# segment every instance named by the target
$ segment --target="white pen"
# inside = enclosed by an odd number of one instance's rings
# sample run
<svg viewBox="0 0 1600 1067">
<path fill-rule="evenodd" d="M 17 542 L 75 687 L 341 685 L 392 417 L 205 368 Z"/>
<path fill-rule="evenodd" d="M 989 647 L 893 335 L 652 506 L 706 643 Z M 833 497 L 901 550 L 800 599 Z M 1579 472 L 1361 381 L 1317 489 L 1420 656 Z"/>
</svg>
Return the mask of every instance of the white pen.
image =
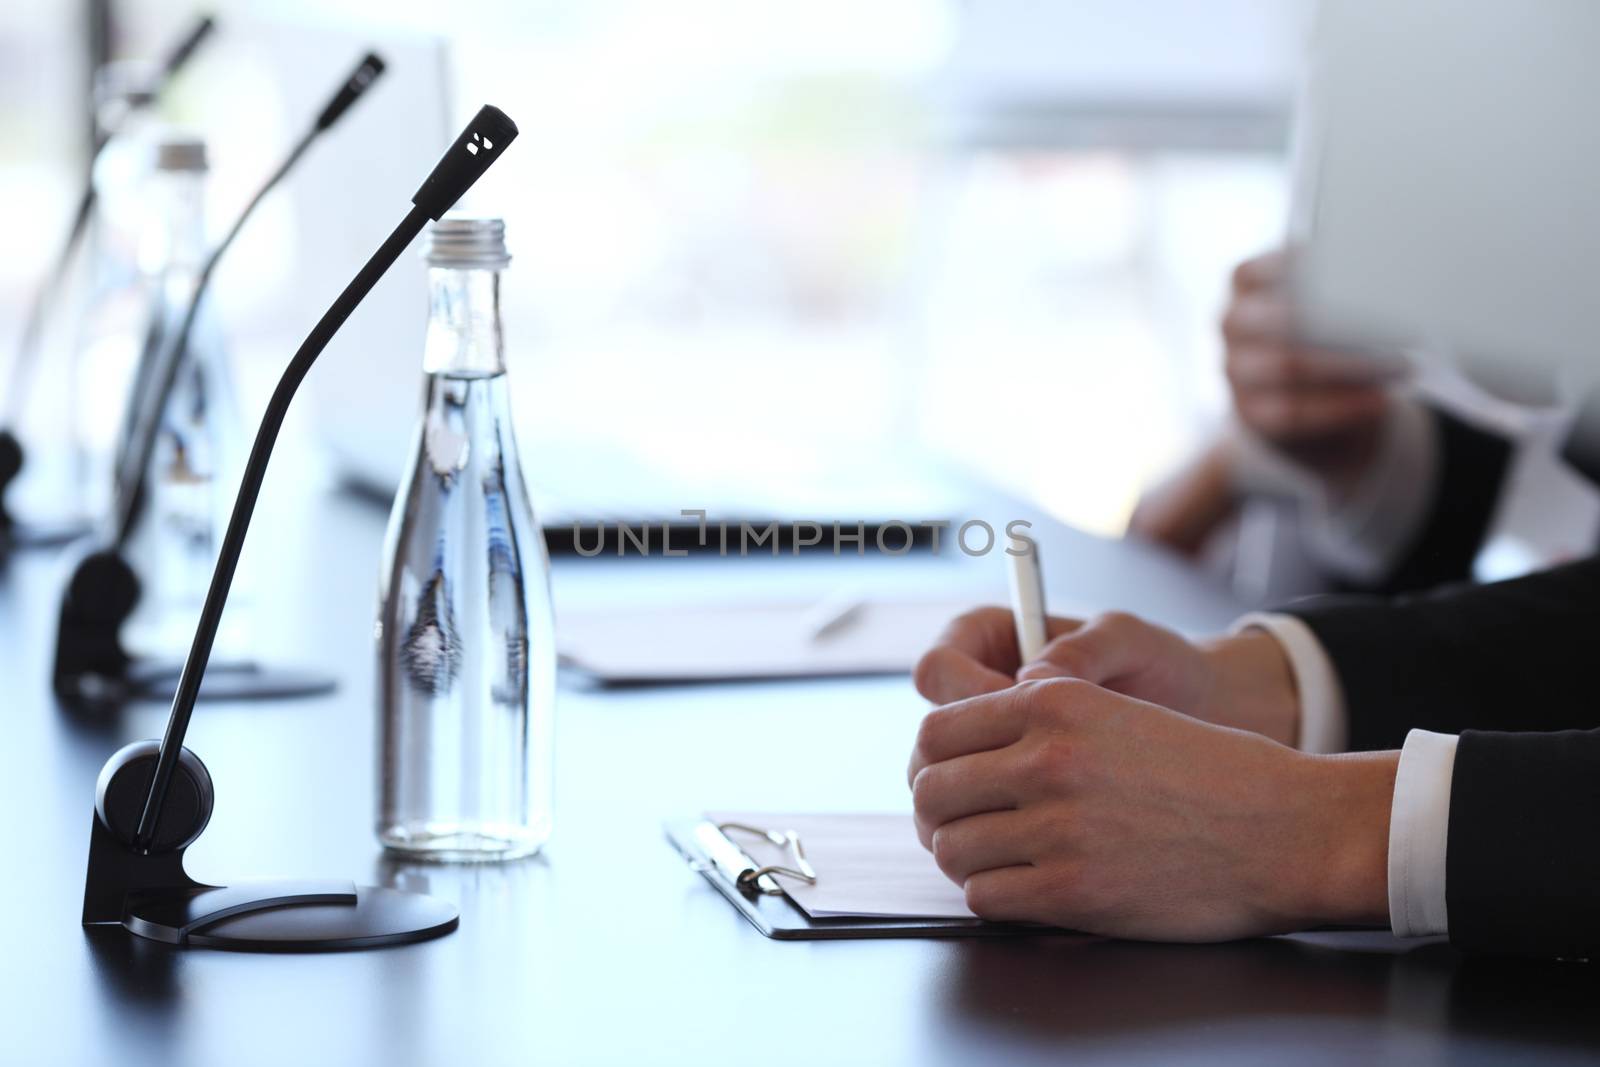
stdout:
<svg viewBox="0 0 1600 1067">
<path fill-rule="evenodd" d="M 1040 655 L 1048 641 L 1045 602 L 1038 542 L 1028 539 L 1028 551 L 1020 555 L 1012 554 L 1008 548 L 1010 600 L 1018 642 L 1021 664 L 1026 665 Z"/>
</svg>

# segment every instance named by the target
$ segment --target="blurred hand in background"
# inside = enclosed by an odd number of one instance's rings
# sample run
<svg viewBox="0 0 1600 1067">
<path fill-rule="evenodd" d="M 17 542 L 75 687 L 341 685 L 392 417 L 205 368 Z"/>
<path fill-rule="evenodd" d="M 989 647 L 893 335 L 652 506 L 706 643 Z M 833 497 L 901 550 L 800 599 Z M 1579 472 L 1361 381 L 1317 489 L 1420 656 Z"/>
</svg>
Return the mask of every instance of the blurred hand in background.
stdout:
<svg viewBox="0 0 1600 1067">
<path fill-rule="evenodd" d="M 1275 250 L 1242 262 L 1234 271 L 1229 301 L 1221 322 L 1226 375 L 1238 424 L 1337 497 L 1362 480 L 1378 457 L 1394 385 L 1406 374 L 1404 364 L 1392 358 L 1318 346 L 1297 337 L 1294 310 L 1287 284 L 1289 255 Z M 1223 434 L 1176 474 L 1145 494 L 1130 520 L 1129 532 L 1191 555 L 1198 553 L 1214 530 L 1233 514 L 1238 502 L 1235 473 L 1236 442 Z"/>
<path fill-rule="evenodd" d="M 1288 255 L 1278 250 L 1242 262 L 1234 271 L 1230 301 L 1220 324 L 1226 352 L 1225 369 L 1237 417 L 1244 426 L 1314 475 L 1333 483 L 1358 479 L 1375 456 L 1390 398 L 1390 388 L 1404 373 L 1404 365 L 1394 359 L 1317 346 L 1296 338 L 1294 309 L 1287 288 Z"/>
</svg>

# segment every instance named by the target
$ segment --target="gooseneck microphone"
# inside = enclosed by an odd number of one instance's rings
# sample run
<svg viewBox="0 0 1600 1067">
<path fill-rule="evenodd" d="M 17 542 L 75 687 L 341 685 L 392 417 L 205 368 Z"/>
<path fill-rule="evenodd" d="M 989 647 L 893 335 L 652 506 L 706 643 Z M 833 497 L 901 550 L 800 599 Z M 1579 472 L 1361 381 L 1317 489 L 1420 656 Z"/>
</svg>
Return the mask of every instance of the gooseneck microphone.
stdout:
<svg viewBox="0 0 1600 1067">
<path fill-rule="evenodd" d="M 317 117 L 251 199 L 204 263 L 179 325 L 169 340 L 152 334 L 135 374 L 127 426 L 120 440 L 114 486 L 111 543 L 89 554 L 77 565 L 63 599 L 53 678 L 58 695 L 71 700 L 90 698 L 102 702 L 156 688 L 164 699 L 172 690 L 172 670 L 149 669 L 142 678 L 131 678 L 132 657 L 121 648 L 119 631 L 139 599 L 139 580 L 122 555 L 146 497 L 148 470 L 159 439 L 162 419 L 186 361 L 187 345 L 213 276 L 230 247 L 264 198 L 295 168 L 312 144 L 348 111 L 381 75 L 386 66 L 378 55 L 368 52 L 342 82 Z M 314 694 L 333 687 L 329 679 L 287 672 L 265 672 L 247 664 L 232 676 L 235 684 L 225 695 L 237 698 Z"/>
<path fill-rule="evenodd" d="M 97 194 L 92 177 L 92 159 L 89 176 L 79 197 L 66 238 L 44 280 L 31 301 L 10 371 L 0 417 L 0 498 L 0 534 L 10 534 L 17 524 L 4 505 L 4 493 L 25 464 L 25 452 L 14 430 L 25 407 L 39 359 L 39 348 L 46 316 L 60 292 L 95 207 Z M 216 27 L 211 16 L 201 16 L 170 51 L 160 66 L 149 92 L 128 103 L 125 115 L 154 105 Z M 101 128 L 96 136 L 93 157 L 97 156 L 114 135 L 110 128 Z M 21 537 L 12 539 L 18 544 L 50 543 L 52 538 L 37 539 Z"/>
<path fill-rule="evenodd" d="M 170 50 L 160 68 L 159 82 L 161 89 L 187 64 L 201 43 L 207 39 L 215 28 L 215 19 L 209 15 L 201 15 L 193 24 L 189 33 Z M 100 137 L 103 142 L 105 135 L 103 130 Z"/>
<path fill-rule="evenodd" d="M 408 213 L 319 320 L 289 362 L 267 406 L 255 438 L 163 738 L 128 745 L 109 760 L 98 779 L 83 920 L 85 924 L 119 924 L 135 934 L 175 944 L 278 951 L 371 947 L 420 940 L 450 932 L 459 922 L 454 907 L 428 897 L 386 889 L 359 889 L 347 883 L 311 882 L 213 887 L 194 882 L 182 869 L 182 852 L 202 831 L 211 813 L 213 790 L 210 774 L 183 742 L 271 453 L 292 398 L 316 359 L 361 301 L 427 223 L 449 210 L 517 136 L 517 127 L 502 111 L 486 105 L 463 131 L 418 191 Z M 246 914 L 250 921 L 230 927 L 229 922 Z"/>
<path fill-rule="evenodd" d="M 149 791 L 134 840 L 135 850 L 147 850 L 154 836 L 204 674 L 254 508 L 281 424 L 296 390 L 318 356 L 367 294 L 430 220 L 438 220 L 472 186 L 517 135 L 516 125 L 498 108 L 484 106 L 413 196 L 413 207 L 326 312 L 292 358 L 268 404 L 250 454 L 193 641 L 178 684 Z"/>
<path fill-rule="evenodd" d="M 170 340 L 163 342 L 161 358 L 133 383 L 132 423 L 126 438 L 127 445 L 119 454 L 114 483 L 114 544 L 120 549 L 126 545 L 143 501 L 148 470 L 159 436 L 160 423 L 183 368 L 189 339 L 217 267 L 260 203 L 286 178 L 317 139 L 333 126 L 382 74 L 386 64 L 377 54 L 370 52 L 365 55 L 275 171 L 266 180 L 249 201 L 203 265 L 177 331 Z"/>
</svg>

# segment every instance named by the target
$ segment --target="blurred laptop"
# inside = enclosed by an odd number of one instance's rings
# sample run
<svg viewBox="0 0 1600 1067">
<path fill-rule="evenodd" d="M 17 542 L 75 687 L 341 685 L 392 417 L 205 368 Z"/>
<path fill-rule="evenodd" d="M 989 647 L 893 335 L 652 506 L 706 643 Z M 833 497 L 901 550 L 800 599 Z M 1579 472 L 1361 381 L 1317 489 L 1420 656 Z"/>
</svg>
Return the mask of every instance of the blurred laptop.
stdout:
<svg viewBox="0 0 1600 1067">
<path fill-rule="evenodd" d="M 529 315 L 538 302 L 517 274 L 516 255 L 542 236 L 517 222 L 532 197 L 549 194 L 539 177 L 561 164 L 560 154 L 536 135 L 537 117 L 513 159 L 461 209 L 507 216 L 513 260 L 504 302 L 513 378 L 513 414 L 527 474 L 545 525 L 569 530 L 573 521 L 641 523 L 679 518 L 683 509 L 705 509 L 711 521 L 798 519 L 853 524 L 883 520 L 965 519 L 968 491 L 934 466 L 925 449 L 878 425 L 890 417 L 844 404 L 857 350 L 849 338 L 836 346 L 832 366 L 819 366 L 815 351 L 777 332 L 691 338 L 646 334 L 632 338 L 632 350 L 552 348 Z M 454 65 L 447 43 L 435 37 L 387 30 L 376 34 L 332 24 L 231 19 L 195 83 L 206 86 L 197 124 L 213 131 L 221 199 L 241 201 L 345 70 L 370 46 L 389 64 L 380 83 L 305 160 L 288 184 L 265 203 L 217 281 L 227 320 L 242 342 L 239 363 L 248 393 L 263 395 L 306 330 L 392 228 L 463 116 L 453 105 Z M 384 502 L 392 495 L 408 463 L 419 397 L 428 296 L 420 243 L 402 255 L 321 356 L 300 402 L 340 481 Z M 533 112 L 530 86 L 512 70 L 478 87 L 514 114 Z M 669 368 L 677 395 L 629 383 L 634 367 Z M 746 397 L 726 371 L 765 367 L 772 391 Z M 684 429 L 668 442 L 623 410 L 623 398 L 648 405 L 655 423 Z M 566 427 L 540 417 L 559 391 Z M 811 382 L 810 400 L 800 399 L 789 367 Z M 587 376 L 561 377 L 562 366 L 587 368 Z"/>
<path fill-rule="evenodd" d="M 339 21 L 263 18 L 229 14 L 200 58 L 174 109 L 180 121 L 204 131 L 210 146 L 213 230 L 230 219 L 366 51 L 376 51 L 387 65 L 380 80 L 305 157 L 284 185 L 266 200 L 220 270 L 215 290 L 232 338 L 247 412 L 258 408 L 291 354 L 319 316 L 404 215 L 413 194 L 455 132 L 448 48 L 440 38 L 426 34 L 340 25 Z M 422 337 L 427 317 L 426 273 L 416 248 L 401 256 L 322 354 L 291 418 L 308 419 L 338 470 L 393 489 L 416 412 Z"/>
</svg>

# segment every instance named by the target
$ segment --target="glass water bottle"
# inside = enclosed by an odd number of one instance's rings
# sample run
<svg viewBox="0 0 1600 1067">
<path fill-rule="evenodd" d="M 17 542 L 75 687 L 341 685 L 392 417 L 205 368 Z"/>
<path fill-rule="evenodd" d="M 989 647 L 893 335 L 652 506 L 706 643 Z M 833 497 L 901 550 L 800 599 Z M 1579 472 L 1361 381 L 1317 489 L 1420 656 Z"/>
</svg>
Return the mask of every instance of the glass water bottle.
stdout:
<svg viewBox="0 0 1600 1067">
<path fill-rule="evenodd" d="M 379 738 L 378 837 L 387 848 L 422 857 L 456 861 L 504 859 L 531 854 L 541 848 L 551 829 L 555 654 L 547 551 L 525 487 L 511 424 L 498 301 L 500 274 L 509 262 L 500 220 L 446 218 L 432 226 L 427 247 L 432 304 L 423 357 L 424 401 L 409 468 L 393 505 L 386 541 L 377 625 Z"/>
<path fill-rule="evenodd" d="M 145 492 L 129 536 L 127 553 L 144 591 L 126 630 L 127 643 L 139 653 L 166 658 L 182 656 L 192 638 L 194 621 L 205 596 L 242 453 L 242 430 L 229 361 L 216 320 L 204 304 L 182 352 L 173 390 L 159 408 L 155 446 L 145 472 Z M 148 305 L 113 453 L 114 467 L 138 459 L 135 429 L 150 418 L 170 363 L 178 356 L 174 342 L 196 292 L 206 255 L 204 195 L 208 164 L 205 143 L 188 135 L 171 135 L 159 144 L 145 202 L 147 218 L 138 253 L 148 280 Z M 219 649 L 234 652 L 243 615 L 236 609 L 226 632 L 219 636 Z M 116 488 L 120 496 L 129 490 L 126 482 Z"/>
<path fill-rule="evenodd" d="M 90 519 L 106 515 L 110 507 L 113 447 L 126 393 L 139 354 L 154 284 L 148 248 L 152 229 L 167 222 L 152 204 L 158 146 L 168 132 L 153 112 L 153 86 L 160 74 L 154 66 L 138 61 L 119 61 L 100 68 L 94 82 L 97 122 L 109 138 L 94 160 L 92 175 L 96 201 L 88 223 L 81 291 L 75 301 L 71 357 L 67 362 L 69 418 L 66 425 L 72 469 L 57 481 L 72 486 L 73 510 Z"/>
</svg>

